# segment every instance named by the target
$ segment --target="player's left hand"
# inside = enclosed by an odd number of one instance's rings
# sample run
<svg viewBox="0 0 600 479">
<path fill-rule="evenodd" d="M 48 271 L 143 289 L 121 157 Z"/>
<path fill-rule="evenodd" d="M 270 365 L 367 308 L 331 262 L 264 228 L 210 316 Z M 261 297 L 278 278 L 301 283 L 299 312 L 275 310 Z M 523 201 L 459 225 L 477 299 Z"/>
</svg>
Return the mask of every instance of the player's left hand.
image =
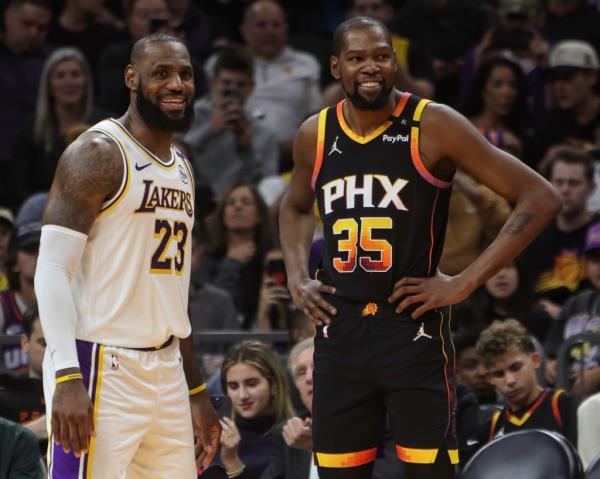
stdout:
<svg viewBox="0 0 600 479">
<path fill-rule="evenodd" d="M 388 300 L 390 303 L 394 303 L 403 298 L 395 311 L 400 314 L 409 306 L 416 303 L 423 303 L 410 315 L 414 320 L 424 313 L 435 308 L 461 302 L 469 296 L 471 292 L 460 276 L 448 276 L 442 273 L 438 270 L 435 276 L 429 277 L 405 277 L 399 280 L 394 286 L 393 291 Z"/>
<path fill-rule="evenodd" d="M 190 397 L 190 404 L 192 419 L 193 432 L 194 436 L 197 440 L 196 447 L 196 465 L 199 470 L 203 470 L 210 465 L 218 449 L 221 433 L 221 426 L 217 415 L 213 407 L 208 395 L 205 391 Z"/>
</svg>

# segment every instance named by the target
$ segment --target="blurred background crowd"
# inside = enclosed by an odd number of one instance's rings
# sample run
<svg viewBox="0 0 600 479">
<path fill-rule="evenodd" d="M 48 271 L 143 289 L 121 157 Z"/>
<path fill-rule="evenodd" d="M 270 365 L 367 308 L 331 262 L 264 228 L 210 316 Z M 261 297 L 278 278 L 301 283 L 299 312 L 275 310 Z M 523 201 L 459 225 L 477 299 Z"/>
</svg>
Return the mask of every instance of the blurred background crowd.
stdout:
<svg viewBox="0 0 600 479">
<path fill-rule="evenodd" d="M 195 120 L 190 130 L 176 139 L 178 147 L 188 156 L 196 174 L 196 224 L 193 234 L 193 264 L 189 311 L 194 331 L 223 330 L 247 333 L 278 331 L 288 334 L 283 342 L 268 345 L 251 339 L 234 345 L 197 342 L 198 356 L 214 392 L 231 396 L 236 414 L 231 423 L 238 440 L 221 446 L 220 462 L 229 470 L 244 462 L 243 478 L 309 476 L 276 473 L 272 455 L 284 447 L 307 453 L 296 460 L 308 469 L 310 438 L 289 432 L 310 429 L 310 398 L 312 394 L 312 323 L 291 304 L 276 228 L 278 204 L 289 180 L 293 138 L 302 121 L 325 106 L 334 106 L 344 94 L 329 72 L 332 32 L 344 19 L 362 15 L 375 17 L 389 27 L 399 66 L 396 87 L 450 105 L 465 115 L 489 141 L 543 174 L 559 192 L 564 204 L 561 212 L 526 251 L 453 310 L 459 396 L 459 432 L 465 457 L 470 455 L 467 429 L 476 430 L 502 408 L 519 406 L 491 373 L 480 332 L 510 318 L 514 336 L 523 326 L 533 346 L 518 350 L 533 359 L 536 388 L 566 387 L 569 400 L 563 408 L 574 415 L 568 429 L 556 428 L 577 443 L 577 398 L 600 419 L 600 347 L 583 340 L 561 358 L 561 345 L 573 335 L 600 332 L 600 147 L 600 1 L 591 0 L 306 0 L 302 2 L 261 0 L 3 0 L 0 45 L 0 279 L 0 334 L 21 336 L 20 342 L 0 345 L 0 417 L 25 426 L 44 442 L 46 432 L 40 375 L 44 343 L 35 304 L 33 281 L 43 212 L 58 159 L 68 144 L 99 119 L 122 116 L 130 100 L 122 77 L 133 43 L 150 32 L 165 31 L 180 37 L 189 48 L 195 73 Z M 499 232 L 513 206 L 464 172 L 457 171 L 452 192 L 448 227 L 440 271 L 458 275 Z M 594 436 L 578 442 L 585 466 L 600 453 L 600 424 Z M 381 460 L 375 471 L 380 477 L 400 477 L 397 465 Z M 318 266 L 322 238 L 316 235 L 311 253 L 311 272 Z M 476 414 L 461 414 L 460 398 L 475 406 Z M 4 475 L 0 451 L 0 479 Z"/>
</svg>

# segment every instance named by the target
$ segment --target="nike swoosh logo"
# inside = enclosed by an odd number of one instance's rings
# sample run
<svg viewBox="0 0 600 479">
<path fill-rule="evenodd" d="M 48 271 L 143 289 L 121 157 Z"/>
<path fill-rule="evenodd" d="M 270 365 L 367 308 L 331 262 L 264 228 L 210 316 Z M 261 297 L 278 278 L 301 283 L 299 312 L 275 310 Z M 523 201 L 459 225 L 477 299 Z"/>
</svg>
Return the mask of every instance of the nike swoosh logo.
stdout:
<svg viewBox="0 0 600 479">
<path fill-rule="evenodd" d="M 140 165 L 136 163 L 135 165 L 135 169 L 138 171 L 140 171 L 151 165 L 151 163 L 143 164 L 145 165 Z"/>
</svg>

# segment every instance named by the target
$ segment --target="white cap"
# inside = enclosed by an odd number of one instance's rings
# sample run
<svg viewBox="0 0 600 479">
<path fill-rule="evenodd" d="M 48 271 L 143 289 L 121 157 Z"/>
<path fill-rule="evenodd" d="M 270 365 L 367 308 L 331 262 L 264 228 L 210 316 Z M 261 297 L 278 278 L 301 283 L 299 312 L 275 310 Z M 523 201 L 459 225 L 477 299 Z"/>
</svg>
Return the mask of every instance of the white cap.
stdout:
<svg viewBox="0 0 600 479">
<path fill-rule="evenodd" d="M 565 40 L 556 44 L 550 54 L 550 68 L 559 68 L 564 67 L 571 68 L 592 69 L 597 70 L 599 67 L 598 55 L 592 45 L 586 42 L 578 40 Z"/>
</svg>

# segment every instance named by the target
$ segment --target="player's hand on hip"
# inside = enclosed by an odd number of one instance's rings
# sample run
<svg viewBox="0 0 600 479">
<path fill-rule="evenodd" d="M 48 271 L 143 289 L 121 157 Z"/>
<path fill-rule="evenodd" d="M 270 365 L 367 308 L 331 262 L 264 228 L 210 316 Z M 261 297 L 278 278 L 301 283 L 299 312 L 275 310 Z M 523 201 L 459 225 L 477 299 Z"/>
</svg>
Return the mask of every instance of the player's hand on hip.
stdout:
<svg viewBox="0 0 600 479">
<path fill-rule="evenodd" d="M 287 421 L 287 423 L 283 426 L 282 433 L 284 439 L 287 445 L 294 448 L 312 451 L 313 442 L 312 441 L 312 421 L 309 417 L 303 420 L 298 417 L 293 417 Z"/>
<path fill-rule="evenodd" d="M 93 408 L 86 389 L 81 379 L 75 379 L 57 384 L 52 401 L 52 408 L 51 427 L 55 443 L 62 446 L 63 450 L 68 453 L 72 450 L 76 457 L 80 457 L 82 453 L 89 452 L 90 435 L 95 435 L 94 427 Z"/>
<path fill-rule="evenodd" d="M 196 465 L 199 470 L 203 470 L 211 464 L 218 448 L 221 434 L 221 426 L 217 415 L 208 395 L 205 391 L 190 397 L 190 404 L 192 419 L 193 432 L 194 436 L 197 440 L 196 445 Z"/>
<path fill-rule="evenodd" d="M 457 303 L 467 298 L 471 292 L 465 284 L 460 275 L 454 276 L 448 276 L 442 273 L 438 270 L 435 276 L 427 277 L 404 277 L 395 284 L 392 293 L 388 299 L 391 304 L 400 301 L 396 309 L 397 314 L 402 313 L 405 309 L 414 304 L 423 303 L 415 309 L 411 315 L 414 320 L 424 313 L 435 308 Z"/>
<path fill-rule="evenodd" d="M 337 315 L 337 310 L 333 306 L 322 297 L 322 293 L 335 294 L 336 289 L 332 286 L 324 284 L 317 280 L 307 278 L 294 283 L 289 283 L 288 286 L 294 302 L 298 308 L 304 312 L 315 324 L 320 325 L 328 324 L 332 321 L 328 315 Z"/>
</svg>

